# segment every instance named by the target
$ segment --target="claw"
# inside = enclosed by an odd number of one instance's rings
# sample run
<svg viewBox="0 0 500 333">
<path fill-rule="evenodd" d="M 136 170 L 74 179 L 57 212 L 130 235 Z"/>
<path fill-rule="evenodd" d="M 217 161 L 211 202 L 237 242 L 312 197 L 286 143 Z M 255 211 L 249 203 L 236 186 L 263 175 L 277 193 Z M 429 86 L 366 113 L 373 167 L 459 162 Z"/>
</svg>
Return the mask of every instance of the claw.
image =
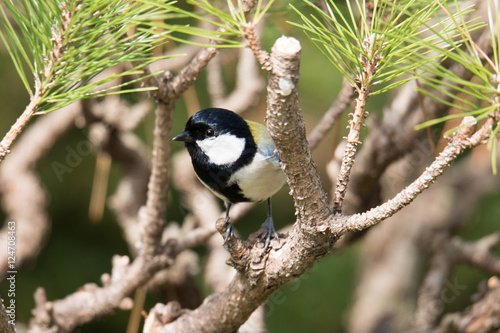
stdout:
<svg viewBox="0 0 500 333">
<path fill-rule="evenodd" d="M 271 238 L 273 235 L 275 239 L 279 240 L 279 235 L 275 229 L 273 220 L 272 215 L 271 198 L 268 198 L 268 216 L 266 220 L 263 225 L 264 232 L 263 236 L 265 237 L 265 243 L 264 250 L 268 250 L 267 249 L 270 243 Z"/>
<path fill-rule="evenodd" d="M 233 227 L 230 223 L 226 221 L 226 231 L 224 239 L 224 243 L 225 245 L 228 239 L 233 237 L 234 235 L 234 231 Z"/>
<path fill-rule="evenodd" d="M 226 250 L 228 250 L 227 241 L 228 239 L 233 237 L 234 235 L 234 231 L 233 227 L 229 222 L 229 211 L 232 205 L 231 203 L 227 202 L 225 202 L 226 208 L 226 212 L 225 223 L 226 229 L 223 246 Z"/>
<path fill-rule="evenodd" d="M 264 250 L 268 250 L 267 249 L 270 243 L 271 238 L 273 235 L 275 239 L 279 240 L 279 235 L 275 229 L 274 226 L 273 220 L 271 216 L 269 216 L 264 223 L 263 226 L 264 231 L 263 235 L 265 238 L 265 243 Z"/>
</svg>

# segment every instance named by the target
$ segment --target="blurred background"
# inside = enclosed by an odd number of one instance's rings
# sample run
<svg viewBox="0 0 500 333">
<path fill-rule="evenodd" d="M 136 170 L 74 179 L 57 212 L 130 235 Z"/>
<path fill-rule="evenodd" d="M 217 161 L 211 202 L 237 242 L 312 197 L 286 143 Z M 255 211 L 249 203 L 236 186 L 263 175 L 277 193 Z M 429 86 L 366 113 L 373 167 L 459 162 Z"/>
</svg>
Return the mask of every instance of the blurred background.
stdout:
<svg viewBox="0 0 500 333">
<path fill-rule="evenodd" d="M 38 255 L 18 268 L 16 284 L 16 318 L 19 323 L 28 323 L 35 305 L 33 295 L 37 287 L 44 286 L 49 300 L 61 299 L 91 281 L 100 285 L 100 276 L 111 270 L 111 259 L 114 254 L 130 255 L 121 230 L 108 206 L 104 208 L 102 218 L 95 222 L 88 216 L 96 165 L 96 156 L 88 137 L 88 130 L 77 123 L 69 129 L 37 163 L 35 171 L 48 194 L 47 210 L 51 223 L 50 231 Z M 266 321 L 269 332 L 353 332 L 350 316 L 356 301 L 356 287 L 369 264 L 360 257 L 366 254 L 366 236 L 321 260 L 308 272 L 292 283 L 281 288 L 272 295 L 266 304 Z M 285 22 L 300 20 L 293 12 L 277 10 L 267 18 L 262 34 L 262 47 L 267 51 L 281 34 L 298 38 L 302 46 L 301 74 L 299 84 L 300 103 L 308 131 L 312 130 L 335 99 L 342 86 L 342 79 L 331 64 L 301 32 Z M 499 186 L 471 201 L 469 212 L 453 232 L 467 240 L 475 240 L 498 230 L 500 215 L 500 189 Z M 29 98 L 21 83 L 2 43 L 0 49 L 0 92 L 1 110 L 0 133 L 6 133 L 29 102 Z M 491 275 L 466 265 L 457 265 L 454 270 L 447 293 L 449 302 L 445 302 L 446 311 L 461 311 L 468 305 L 480 282 L 485 280 Z M 193 111 L 191 107 L 198 104 L 202 108 L 213 106 L 208 91 L 209 80 L 205 72 L 186 96 L 176 106 L 173 134 L 181 132 L 187 119 Z M 331 185 L 326 169 L 335 152 L 335 147 L 346 133 L 347 111 L 334 128 L 313 152 L 327 192 Z M 77 332 L 122 332 L 126 330 L 129 311 L 119 311 L 113 315 L 85 325 Z M 294 208 L 286 186 L 273 199 L 273 212 L 277 228 L 283 228 L 294 222 Z M 425 259 L 417 261 L 411 273 L 414 280 L 400 297 L 409 300 L 404 306 L 411 313 L 416 306 L 415 301 L 419 285 L 429 262 Z M 259 204 L 236 224 L 236 229 L 244 238 L 256 230 L 264 219 L 267 209 L 265 204 Z M 396 183 L 383 179 L 384 195 L 389 198 L 416 177 L 424 167 L 424 163 L 413 165 L 409 164 Z M 239 50 L 220 50 L 224 81 L 229 92 L 234 86 Z M 381 119 L 384 108 L 388 106 L 395 94 L 385 94 L 372 98 L 367 108 L 370 115 L 362 134 L 364 138 L 371 129 L 372 120 Z M 167 221 L 181 223 L 188 213 L 176 189 L 171 186 L 167 208 Z M 151 149 L 154 120 L 153 104 L 150 111 L 135 131 L 146 146 Z M 193 279 L 204 297 L 212 292 L 204 283 L 202 273 L 206 249 L 202 247 L 195 249 L 200 258 L 200 266 Z M 263 123 L 266 104 L 264 92 L 260 99 L 242 116 Z M 107 184 L 108 196 L 114 192 L 123 174 L 122 166 L 112 163 Z M 147 294 L 145 309 L 149 309 L 157 302 L 166 303 L 165 295 L 152 291 Z M 449 198 L 452 208 L 457 196 L 464 196 L 463 192 L 451 190 L 443 194 Z M 8 286 L 4 279 L 0 284 L 0 295 L 6 297 Z M 183 149 L 182 144 L 174 143 L 172 147 L 173 155 Z M 408 224 L 407 230 L 412 230 L 412 217 L 408 216 L 402 223 Z M 0 208 L 0 220 L 6 223 L 10 219 Z M 134 103 L 135 96 L 121 96 L 128 103 Z M 423 209 L 434 210 L 427 200 Z M 464 173 L 449 171 L 456 178 Z M 415 244 L 413 251 L 426 251 Z M 40 115 L 30 126 L 44 117 Z M 491 173 L 487 166 L 484 173 Z M 374 256 L 371 260 L 383 260 Z M 24 205 L 31 206 L 27 200 Z"/>
</svg>

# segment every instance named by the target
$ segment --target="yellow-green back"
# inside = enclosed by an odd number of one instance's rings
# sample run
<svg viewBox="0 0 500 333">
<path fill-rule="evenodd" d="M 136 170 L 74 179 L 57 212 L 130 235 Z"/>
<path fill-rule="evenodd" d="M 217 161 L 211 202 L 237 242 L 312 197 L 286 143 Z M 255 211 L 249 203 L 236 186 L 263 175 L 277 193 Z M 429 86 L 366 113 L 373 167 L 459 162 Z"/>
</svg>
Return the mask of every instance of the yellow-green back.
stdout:
<svg viewBox="0 0 500 333">
<path fill-rule="evenodd" d="M 251 132 L 258 148 L 261 153 L 267 156 L 274 155 L 275 145 L 268 132 L 266 127 L 260 123 L 249 120 L 245 120 L 249 126 Z"/>
</svg>

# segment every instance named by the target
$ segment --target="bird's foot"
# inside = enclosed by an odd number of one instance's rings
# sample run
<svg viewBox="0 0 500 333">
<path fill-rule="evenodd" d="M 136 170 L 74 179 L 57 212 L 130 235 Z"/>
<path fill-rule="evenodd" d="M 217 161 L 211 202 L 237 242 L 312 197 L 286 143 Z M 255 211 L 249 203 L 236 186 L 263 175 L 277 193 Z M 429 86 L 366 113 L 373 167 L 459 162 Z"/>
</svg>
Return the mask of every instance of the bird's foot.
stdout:
<svg viewBox="0 0 500 333">
<path fill-rule="evenodd" d="M 232 225 L 226 219 L 225 226 L 226 230 L 225 234 L 224 241 L 223 245 L 226 249 L 227 251 L 227 241 L 228 239 L 233 237 L 234 235 L 234 230 Z"/>
<path fill-rule="evenodd" d="M 268 250 L 267 249 L 270 243 L 271 238 L 273 235 L 275 239 L 279 240 L 279 235 L 277 231 L 275 230 L 273 220 L 271 216 L 269 216 L 266 220 L 263 225 L 263 234 L 265 241 L 264 250 Z"/>
</svg>

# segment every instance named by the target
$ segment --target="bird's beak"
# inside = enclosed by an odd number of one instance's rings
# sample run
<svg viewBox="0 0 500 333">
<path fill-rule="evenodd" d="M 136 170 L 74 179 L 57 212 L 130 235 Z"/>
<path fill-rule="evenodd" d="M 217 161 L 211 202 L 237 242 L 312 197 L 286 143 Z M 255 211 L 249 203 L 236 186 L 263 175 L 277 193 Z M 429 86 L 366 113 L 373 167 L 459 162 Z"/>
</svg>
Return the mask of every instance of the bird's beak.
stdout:
<svg viewBox="0 0 500 333">
<path fill-rule="evenodd" d="M 172 140 L 176 141 L 187 142 L 193 142 L 194 140 L 190 134 L 188 132 L 184 131 L 173 138 Z"/>
</svg>

